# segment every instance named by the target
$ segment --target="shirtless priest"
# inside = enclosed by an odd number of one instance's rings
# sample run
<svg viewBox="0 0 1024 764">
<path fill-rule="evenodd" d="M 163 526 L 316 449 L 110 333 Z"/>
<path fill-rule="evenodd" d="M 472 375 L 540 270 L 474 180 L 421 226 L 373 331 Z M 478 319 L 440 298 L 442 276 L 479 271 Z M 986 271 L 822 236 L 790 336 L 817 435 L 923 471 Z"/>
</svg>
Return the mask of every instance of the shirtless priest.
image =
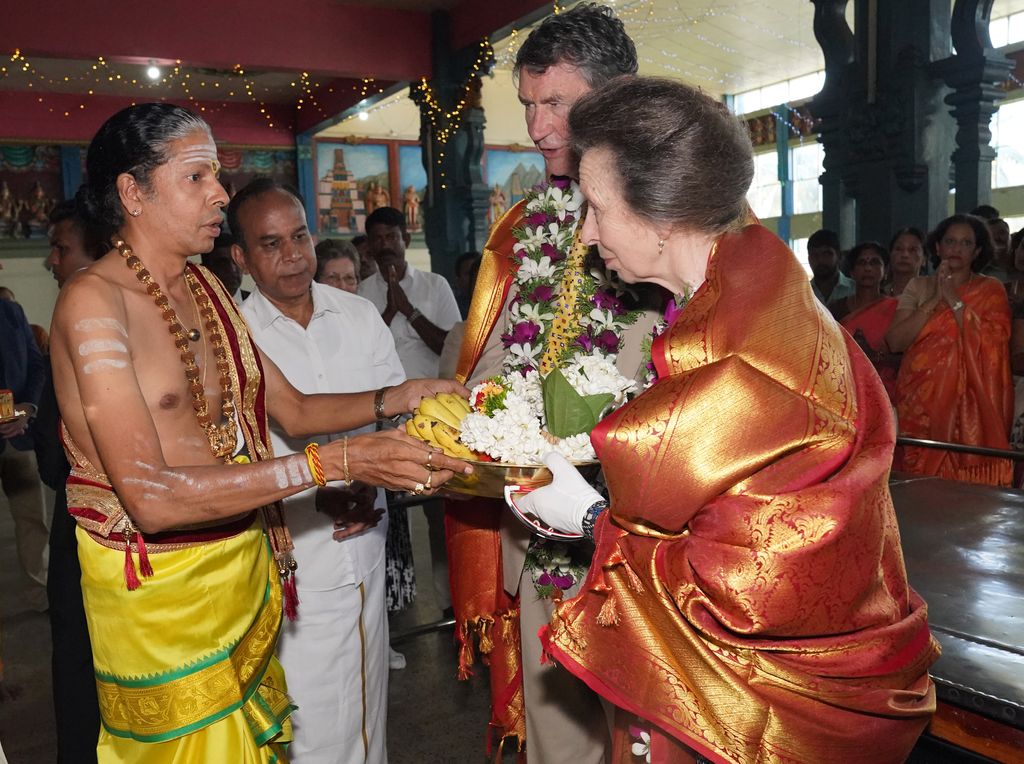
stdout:
<svg viewBox="0 0 1024 764">
<path fill-rule="evenodd" d="M 191 112 L 169 104 L 143 104 L 120 111 L 103 125 L 87 150 L 87 180 L 77 202 L 110 236 L 115 248 L 62 290 L 54 317 L 51 351 L 65 443 L 73 467 L 67 486 L 68 506 L 77 523 L 83 596 L 91 639 L 102 722 L 97 752 L 99 761 L 282 761 L 292 707 L 274 650 L 284 611 L 295 605 L 290 542 L 277 502 L 327 480 L 353 480 L 427 493 L 467 466 L 395 431 L 348 437 L 274 460 L 268 432 L 268 415 L 293 437 L 348 430 L 409 410 L 437 390 L 465 391 L 455 383 L 419 379 L 376 391 L 333 395 L 300 395 L 253 343 L 229 295 L 208 270 L 186 263 L 189 256 L 212 248 L 228 198 L 217 178 L 217 151 L 207 124 Z"/>
</svg>

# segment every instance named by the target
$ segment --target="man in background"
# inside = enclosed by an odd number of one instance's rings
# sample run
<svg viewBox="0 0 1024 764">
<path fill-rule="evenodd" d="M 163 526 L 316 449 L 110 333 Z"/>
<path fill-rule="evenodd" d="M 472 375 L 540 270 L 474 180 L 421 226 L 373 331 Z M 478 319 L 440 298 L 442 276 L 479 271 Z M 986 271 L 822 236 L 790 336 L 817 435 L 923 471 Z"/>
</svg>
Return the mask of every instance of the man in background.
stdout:
<svg viewBox="0 0 1024 764">
<path fill-rule="evenodd" d="M 59 415 L 50 368 L 47 362 L 45 384 L 40 400 L 39 414 L 35 427 L 35 445 L 40 478 L 56 493 L 49 542 L 50 549 L 47 588 L 51 625 L 53 689 L 59 764 L 86 764 L 96 761 L 96 749 L 100 718 L 91 648 L 82 597 L 75 522 L 67 510 L 66 481 L 70 471 L 58 433 Z M 45 263 L 61 289 L 78 272 L 86 269 L 107 252 L 109 247 L 102 234 L 82 218 L 72 200 L 56 206 L 50 216 L 50 252 Z"/>
<path fill-rule="evenodd" d="M 839 270 L 841 250 L 838 234 L 828 229 L 819 229 L 808 238 L 808 262 L 813 274 L 811 284 L 815 297 L 826 307 L 830 302 L 855 294 L 856 286 L 852 279 L 848 277 Z"/>
<path fill-rule="evenodd" d="M 387 533 L 384 490 L 357 484 L 310 489 L 283 500 L 301 572 L 296 579 L 301 606 L 296 620 L 284 624 L 278 651 L 297 710 L 292 717 L 294 738 L 288 758 L 296 764 L 342 764 L 386 761 L 386 724 L 389 640 L 384 595 L 384 546 Z M 231 253 L 240 270 L 252 276 L 257 288 L 241 307 L 255 342 L 298 390 L 307 394 L 363 391 L 401 383 L 405 378 L 391 336 L 373 305 L 361 297 L 313 281 L 317 262 L 302 203 L 294 193 L 270 179 L 256 179 L 238 192 L 229 205 L 228 216 L 236 240 Z M 275 456 L 302 452 L 308 441 L 289 437 L 272 422 L 271 435 Z M 321 442 L 373 430 L 373 426 L 326 437 Z"/>
</svg>

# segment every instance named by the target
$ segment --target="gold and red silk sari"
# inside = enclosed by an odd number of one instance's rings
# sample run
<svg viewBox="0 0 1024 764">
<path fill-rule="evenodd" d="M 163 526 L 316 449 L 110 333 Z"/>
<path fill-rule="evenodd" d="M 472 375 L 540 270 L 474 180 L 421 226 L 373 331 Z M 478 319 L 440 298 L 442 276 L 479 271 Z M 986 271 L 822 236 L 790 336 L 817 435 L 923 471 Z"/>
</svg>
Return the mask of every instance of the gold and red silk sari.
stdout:
<svg viewBox="0 0 1024 764">
<path fill-rule="evenodd" d="M 1005 288 L 997 279 L 975 276 L 957 291 L 963 303 L 962 328 L 958 327 L 952 309 L 943 302 L 931 315 L 913 343 L 905 352 L 896 385 L 896 401 L 901 435 L 913 437 L 1005 449 L 1009 449 L 1009 434 L 1013 416 L 1014 390 L 1010 368 L 1009 342 L 1011 319 Z M 1012 482 L 1012 463 L 1008 460 L 913 447 L 903 447 L 898 450 L 894 468 L 902 471 L 976 483 L 1010 486 Z"/>
<path fill-rule="evenodd" d="M 184 761 L 285 762 L 284 747 L 291 737 L 289 717 L 292 710 L 281 667 L 274 654 L 282 618 L 282 590 L 278 570 L 257 511 L 213 527 L 141 535 L 134 531 L 108 478 L 89 463 L 63 430 L 72 471 L 67 483 L 69 513 L 76 519 L 84 603 L 92 646 L 102 724 L 97 751 L 99 762 L 159 764 Z M 263 460 L 272 457 L 265 405 L 265 389 L 259 355 L 230 296 L 208 271 L 190 266 L 212 301 L 229 354 L 239 422 L 251 460 Z M 272 522 L 277 513 L 265 512 Z"/>
<path fill-rule="evenodd" d="M 580 595 L 559 605 L 551 625 L 541 631 L 548 654 L 618 707 L 615 734 L 616 761 L 631 761 L 631 743 L 650 744 L 651 761 L 687 760 L 695 751 L 717 762 L 819 761 L 864 762 L 903 761 L 935 709 L 934 689 L 926 672 L 939 650 L 928 629 L 925 604 L 908 585 L 887 481 L 894 442 L 893 421 L 885 392 L 865 356 L 818 305 L 795 258 L 776 237 L 758 225 L 721 238 L 709 262 L 706 280 L 671 328 L 653 344 L 658 383 L 599 424 L 592 437 L 610 489 L 610 509 L 598 520 L 595 557 Z"/>
<path fill-rule="evenodd" d="M 452 601 L 456 620 L 456 637 L 460 645 L 459 678 L 466 679 L 472 670 L 475 641 L 489 668 L 492 715 L 490 725 L 499 741 L 516 736 L 521 750 L 525 737 L 525 718 L 520 647 L 518 598 L 508 595 L 503 585 L 499 523 L 503 502 L 497 499 L 473 498 L 468 500 L 446 502 L 446 531 Z M 521 223 L 525 201 L 520 201 L 506 212 L 493 228 L 484 250 L 468 317 L 456 375 L 463 384 L 470 378 L 500 317 L 513 280 L 516 264 L 512 257 L 513 229 Z"/>
</svg>

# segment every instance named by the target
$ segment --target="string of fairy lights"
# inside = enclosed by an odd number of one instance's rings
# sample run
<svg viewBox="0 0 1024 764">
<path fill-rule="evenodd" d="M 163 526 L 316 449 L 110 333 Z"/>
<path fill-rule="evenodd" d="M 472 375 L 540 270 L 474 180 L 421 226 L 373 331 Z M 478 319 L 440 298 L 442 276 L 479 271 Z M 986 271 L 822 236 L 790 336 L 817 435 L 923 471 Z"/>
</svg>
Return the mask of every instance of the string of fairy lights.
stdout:
<svg viewBox="0 0 1024 764">
<path fill-rule="evenodd" d="M 793 67 L 805 60 L 808 72 L 821 67 L 821 54 L 812 33 L 810 4 L 803 0 L 778 0 L 753 9 L 748 0 L 735 0 L 696 7 L 692 0 L 603 0 L 623 22 L 637 46 L 642 73 L 680 78 L 717 93 L 733 93 L 772 82 L 751 81 L 750 60 L 760 72 L 782 71 L 740 46 L 739 38 L 721 32 L 743 30 L 743 37 L 769 41 Z M 166 66 L 116 63 L 101 55 L 91 62 L 41 62 L 38 66 L 16 48 L 6 61 L 0 60 L 0 82 L 37 93 L 39 102 L 45 105 L 52 92 L 73 90 L 79 96 L 78 110 L 88 109 L 92 98 L 114 88 L 142 99 L 185 99 L 199 112 L 216 113 L 227 100 L 251 101 L 268 127 L 293 128 L 291 124 L 276 124 L 274 107 L 286 101 L 298 111 L 312 110 L 320 120 L 335 117 L 319 102 L 325 93 L 334 93 L 334 86 L 307 72 L 289 75 L 248 72 L 238 63 L 230 70 L 192 69 L 178 60 Z M 461 125 L 474 79 L 495 69 L 511 71 L 519 47 L 533 27 L 513 28 L 508 36 L 499 42 L 481 41 L 456 103 L 445 106 L 425 77 L 408 92 L 430 124 L 439 144 L 445 145 Z M 384 98 L 370 105 L 369 100 L 384 92 L 372 78 L 363 78 L 350 86 L 360 105 L 343 120 L 360 119 L 395 105 L 402 97 Z M 773 117 L 789 126 L 791 135 L 803 137 L 803 130 L 785 115 L 772 108 Z M 66 98 L 51 99 L 50 113 L 71 117 Z M 555 14 L 572 7 L 578 0 L 553 4 Z M 1008 90 L 1024 86 L 1012 72 L 1007 82 Z M 282 98 L 283 87 L 292 92 L 293 98 Z M 746 69 L 735 64 L 746 59 Z M 54 71 L 58 65 L 67 71 Z"/>
<path fill-rule="evenodd" d="M 48 98 L 54 105 L 48 107 L 50 113 L 68 118 L 75 110 L 60 104 L 65 102 L 51 97 L 54 93 L 73 90 L 79 97 L 78 110 L 87 110 L 93 97 L 109 92 L 124 93 L 126 89 L 134 98 L 150 100 L 182 99 L 188 101 L 196 111 L 209 114 L 221 111 L 228 100 L 248 101 L 255 105 L 267 126 L 294 129 L 293 124 L 279 125 L 274 122 L 273 107 L 285 99 L 297 110 L 313 109 L 322 120 L 332 116 L 320 102 L 318 95 L 335 93 L 335 86 L 324 83 L 308 72 L 274 75 L 275 80 L 288 78 L 287 91 L 276 82 L 268 85 L 266 73 L 247 72 L 240 63 L 229 70 L 192 69 L 179 60 L 168 66 L 113 63 L 101 55 L 91 62 L 59 62 L 64 71 L 54 73 L 55 62 L 37 65 L 23 54 L 19 48 L 9 54 L 9 62 L 0 62 L 0 82 L 39 93 L 38 102 L 45 105 Z M 361 99 L 383 92 L 372 77 L 354 81 L 350 89 Z M 282 92 L 291 93 L 291 99 L 282 98 Z"/>
</svg>

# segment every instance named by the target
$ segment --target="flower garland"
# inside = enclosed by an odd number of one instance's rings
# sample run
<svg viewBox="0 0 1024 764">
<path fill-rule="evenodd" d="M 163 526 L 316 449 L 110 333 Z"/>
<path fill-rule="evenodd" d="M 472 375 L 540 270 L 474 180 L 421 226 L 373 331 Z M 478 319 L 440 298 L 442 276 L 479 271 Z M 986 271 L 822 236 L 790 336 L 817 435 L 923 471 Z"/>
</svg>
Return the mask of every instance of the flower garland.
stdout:
<svg viewBox="0 0 1024 764">
<path fill-rule="evenodd" d="M 640 311 L 627 311 L 621 299 L 624 290 L 610 278 L 596 271 L 580 273 L 577 279 L 575 305 L 563 304 L 563 287 L 584 200 L 578 185 L 568 178 L 554 178 L 550 182 L 536 186 L 526 194 L 524 225 L 513 229 L 513 256 L 517 265 L 515 279 L 519 290 L 509 305 L 509 328 L 500 338 L 507 352 L 503 370 L 507 374 L 538 369 L 556 317 L 561 313 L 572 312 L 579 330 L 562 352 L 559 365 L 578 353 L 592 354 L 598 351 L 614 356 L 620 348 L 622 331 L 638 319 Z"/>
<path fill-rule="evenodd" d="M 645 381 L 643 389 L 647 389 L 657 381 L 657 372 L 652 355 L 654 341 L 666 331 L 672 324 L 692 297 L 692 291 L 688 286 L 683 294 L 674 296 L 665 309 L 664 317 L 655 323 L 649 335 L 645 337 L 642 346 L 642 356 L 645 360 Z"/>
<path fill-rule="evenodd" d="M 531 571 L 535 589 L 540 597 L 560 601 L 563 594 L 574 586 L 585 577 L 593 554 L 593 546 L 588 543 L 567 543 L 559 541 L 546 540 L 536 536 L 531 539 L 527 554 L 525 567 Z"/>
<path fill-rule="evenodd" d="M 625 290 L 609 274 L 596 270 L 585 270 L 579 250 L 574 247 L 584 199 L 577 183 L 567 178 L 554 178 L 531 189 L 526 195 L 523 224 L 513 229 L 517 293 L 510 302 L 508 328 L 500 338 L 506 351 L 503 372 L 507 380 L 543 370 L 545 357 L 550 362 L 549 342 L 563 342 L 555 363 L 560 368 L 583 364 L 589 355 L 613 360 L 621 347 L 623 330 L 638 319 L 642 311 L 627 311 L 622 299 Z M 558 599 L 585 576 L 592 552 L 589 545 L 569 544 L 533 538 L 525 561 L 539 597 Z M 560 331 L 568 331 L 568 336 L 554 337 Z"/>
</svg>

